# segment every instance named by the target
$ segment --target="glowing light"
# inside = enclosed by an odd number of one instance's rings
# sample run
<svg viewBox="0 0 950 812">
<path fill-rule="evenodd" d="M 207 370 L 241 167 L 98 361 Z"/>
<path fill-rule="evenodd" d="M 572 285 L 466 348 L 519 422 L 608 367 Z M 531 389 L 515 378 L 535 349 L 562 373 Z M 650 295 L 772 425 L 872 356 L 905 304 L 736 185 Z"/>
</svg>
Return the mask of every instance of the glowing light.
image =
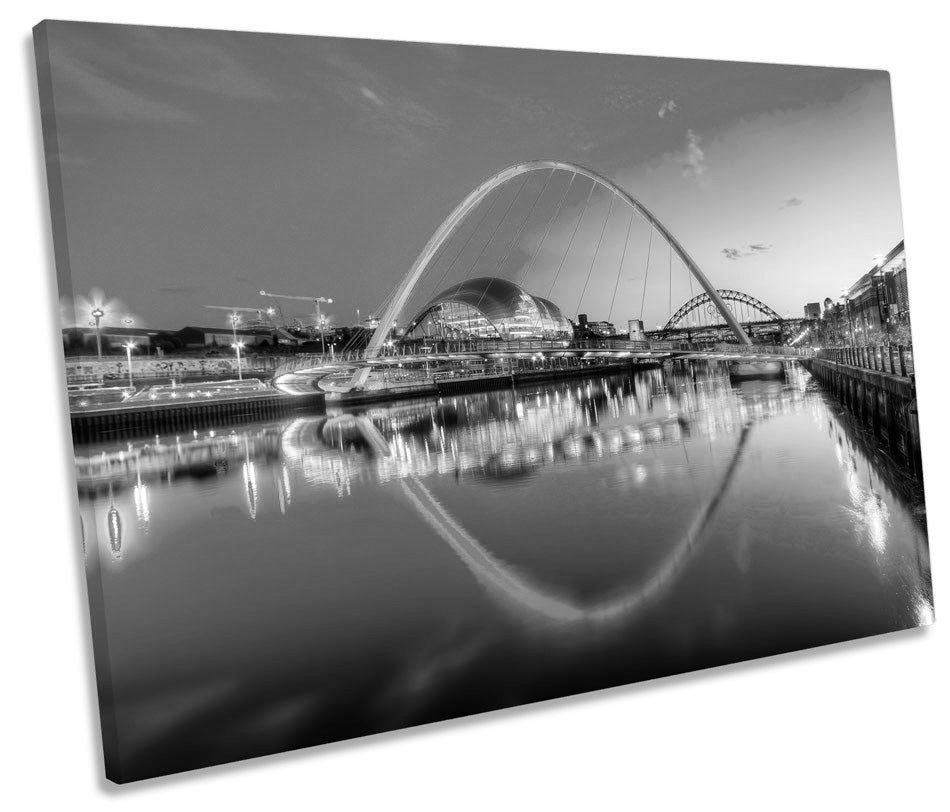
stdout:
<svg viewBox="0 0 950 812">
<path fill-rule="evenodd" d="M 147 485 L 142 484 L 140 480 L 137 485 L 133 487 L 133 499 L 135 506 L 137 518 L 142 525 L 147 529 L 150 519 L 150 512 Z"/>
<path fill-rule="evenodd" d="M 121 518 L 118 509 L 112 504 L 107 514 L 107 524 L 111 550 L 116 558 L 121 557 L 122 545 L 122 527 Z"/>
<path fill-rule="evenodd" d="M 248 460 L 244 464 L 243 469 L 245 490 L 245 494 L 249 515 L 252 520 L 256 519 L 258 499 L 257 475 L 255 465 L 253 461 Z"/>
</svg>

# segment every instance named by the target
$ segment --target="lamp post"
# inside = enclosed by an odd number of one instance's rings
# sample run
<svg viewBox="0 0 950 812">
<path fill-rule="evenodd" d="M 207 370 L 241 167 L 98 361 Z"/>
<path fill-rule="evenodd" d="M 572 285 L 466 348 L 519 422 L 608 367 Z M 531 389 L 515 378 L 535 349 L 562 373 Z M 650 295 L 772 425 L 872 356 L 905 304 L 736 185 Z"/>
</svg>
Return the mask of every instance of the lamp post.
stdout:
<svg viewBox="0 0 950 812">
<path fill-rule="evenodd" d="M 105 313 L 101 307 L 97 305 L 91 312 L 94 322 L 96 333 L 97 353 L 98 361 L 102 359 L 101 335 L 100 322 Z"/>
<path fill-rule="evenodd" d="M 229 320 L 232 328 L 232 336 L 233 340 L 232 345 L 236 351 L 237 363 L 238 379 L 243 380 L 241 363 L 240 348 L 244 343 L 239 342 L 236 331 L 241 319 L 240 315 L 236 311 L 232 311 L 229 316 Z"/>
<path fill-rule="evenodd" d="M 235 339 L 233 346 L 235 350 L 236 354 L 238 378 L 239 380 L 243 380 L 242 370 L 241 353 L 241 349 L 244 343 Z"/>
<path fill-rule="evenodd" d="M 236 312 L 231 312 L 229 315 L 229 322 L 231 326 L 232 330 L 232 335 L 233 343 L 236 343 L 238 339 L 237 338 L 236 329 L 240 321 L 240 315 Z"/>
<path fill-rule="evenodd" d="M 130 389 L 134 389 L 132 362 L 132 351 L 136 346 L 134 342 L 130 340 L 124 344 L 127 354 L 129 385 Z"/>
<path fill-rule="evenodd" d="M 316 309 L 317 321 L 318 329 L 320 330 L 321 344 L 321 354 L 325 354 L 325 343 L 323 318 L 321 312 L 321 303 L 332 303 L 334 299 L 325 297 L 317 297 L 313 299 Z"/>
</svg>

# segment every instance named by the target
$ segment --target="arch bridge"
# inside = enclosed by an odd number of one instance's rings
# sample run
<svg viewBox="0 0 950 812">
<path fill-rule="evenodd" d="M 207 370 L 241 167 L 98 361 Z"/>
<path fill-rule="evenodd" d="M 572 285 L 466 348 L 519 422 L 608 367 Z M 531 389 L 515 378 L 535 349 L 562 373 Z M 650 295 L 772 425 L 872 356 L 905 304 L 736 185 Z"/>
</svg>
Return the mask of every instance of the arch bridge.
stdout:
<svg viewBox="0 0 950 812">
<path fill-rule="evenodd" d="M 615 182 L 601 174 L 575 163 L 553 160 L 536 160 L 510 166 L 492 176 L 479 185 L 462 200 L 435 231 L 391 297 L 380 318 L 380 325 L 390 325 L 394 323 L 414 291 L 444 246 L 485 199 L 496 190 L 516 179 L 538 172 L 548 172 L 545 187 L 556 173 L 567 173 L 571 177 L 560 204 L 579 177 L 590 184 L 584 207 L 575 223 L 567 252 L 571 247 L 595 189 L 606 191 L 610 196 L 607 218 L 604 222 L 601 241 L 615 200 L 630 210 L 632 217 L 638 217 L 650 226 L 650 246 L 648 251 L 652 253 L 652 239 L 655 232 L 670 247 L 671 257 L 674 253 L 713 302 L 740 344 L 751 344 L 750 339 L 698 265 L 668 228 L 643 204 Z M 365 350 L 366 359 L 372 359 L 381 355 L 388 339 L 388 329 L 377 329 Z M 353 387 L 364 384 L 369 371 L 360 371 L 354 376 Z M 561 205 L 549 221 L 541 242 L 543 243 L 560 211 Z M 596 259 L 596 248 L 591 267 Z"/>
<path fill-rule="evenodd" d="M 326 373 L 328 365 L 337 367 L 335 391 L 365 390 L 373 369 L 386 366 L 394 352 L 391 331 L 413 296 L 419 294 L 430 275 L 437 280 L 436 289 L 471 247 L 483 246 L 463 277 L 501 278 L 519 259 L 529 258 L 513 271 L 527 288 L 541 283 L 525 281 L 536 270 L 550 282 L 550 289 L 537 292 L 536 300 L 548 304 L 556 301 L 564 313 L 579 313 L 588 292 L 604 298 L 611 291 L 609 320 L 623 282 L 642 278 L 642 297 L 621 296 L 622 306 L 634 314 L 638 297 L 642 319 L 648 279 L 669 281 L 669 305 L 672 301 L 674 260 L 685 269 L 691 293 L 695 281 L 701 289 L 671 320 L 686 318 L 704 306 L 714 309 L 718 321 L 730 332 L 735 351 L 750 352 L 753 343 L 733 305 L 750 306 L 759 312 L 777 314 L 761 302 L 742 293 L 717 289 L 673 233 L 639 200 L 610 178 L 578 164 L 555 160 L 537 160 L 511 165 L 477 185 L 444 219 L 377 313 L 380 322 L 364 350 L 346 366 L 331 358 L 314 365 Z M 645 354 L 650 358 L 671 348 L 651 346 L 643 342 L 612 342 L 599 349 L 608 353 Z M 531 219 L 548 188 L 557 190 L 557 207 Z M 635 223 L 640 223 L 635 236 L 645 244 L 645 264 L 636 269 L 631 237 Z M 473 352 L 499 357 L 524 352 L 497 344 L 486 348 L 471 348 Z M 540 355 L 578 351 L 577 341 L 569 343 L 536 348 Z M 583 280 L 579 298 L 566 304 L 567 293 L 551 296 L 556 284 L 570 289 L 572 297 Z M 610 275 L 607 282 L 590 283 L 596 266 L 600 272 L 606 265 Z M 609 244 L 616 233 L 625 236 L 623 242 L 601 252 L 607 233 Z M 491 232 L 487 242 L 473 239 L 484 221 Z M 495 254 L 501 255 L 492 273 L 486 273 L 482 267 Z M 526 214 L 512 214 L 519 200 L 531 203 Z M 447 256 L 455 255 L 442 274 L 432 273 Z M 561 274 L 570 254 L 569 268 L 580 272 Z M 345 368 L 351 373 L 344 384 L 340 379 Z M 307 372 L 296 363 L 293 373 Z M 503 211 L 500 221 L 495 213 L 496 206 Z M 463 244 L 456 251 L 453 237 Z M 499 192 L 510 185 L 515 191 Z"/>
<path fill-rule="evenodd" d="M 673 314 L 662 328 L 656 331 L 651 331 L 650 335 L 660 340 L 666 340 L 679 336 L 687 336 L 707 330 L 728 329 L 728 325 L 722 318 L 718 306 L 705 291 L 688 300 Z M 721 300 L 747 331 L 754 327 L 774 327 L 780 335 L 783 325 L 788 321 L 770 306 L 750 294 L 730 289 L 719 289 L 718 293 Z"/>
</svg>

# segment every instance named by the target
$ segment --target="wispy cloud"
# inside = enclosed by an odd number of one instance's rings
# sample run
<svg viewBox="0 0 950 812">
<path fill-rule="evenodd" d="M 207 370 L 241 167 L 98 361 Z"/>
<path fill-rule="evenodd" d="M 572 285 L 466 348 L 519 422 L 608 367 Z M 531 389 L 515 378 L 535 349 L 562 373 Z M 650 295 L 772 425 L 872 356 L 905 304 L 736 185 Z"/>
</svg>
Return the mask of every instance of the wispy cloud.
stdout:
<svg viewBox="0 0 950 812">
<path fill-rule="evenodd" d="M 306 73 L 310 78 L 358 113 L 361 125 L 398 137 L 402 143 L 417 147 L 425 143 L 425 132 L 446 126 L 443 117 L 420 102 L 418 92 L 409 92 L 390 77 L 373 69 L 343 51 L 330 51 L 322 56 L 328 68 L 320 74 L 312 71 Z"/>
<path fill-rule="evenodd" d="M 720 250 L 727 260 L 735 261 L 747 256 L 752 256 L 764 253 L 768 251 L 773 247 L 769 244 L 759 243 L 754 243 L 741 248 L 728 247 Z"/>
<path fill-rule="evenodd" d="M 145 123 L 176 123 L 198 121 L 211 96 L 244 101 L 275 101 L 281 97 L 277 87 L 224 32 L 186 32 L 176 29 L 157 29 L 136 27 L 120 42 L 114 41 L 110 31 L 99 31 L 87 38 L 75 37 L 52 48 L 50 58 L 57 79 L 69 85 L 73 93 L 62 94 L 66 104 L 57 103 L 58 112 L 83 117 L 99 117 L 114 121 Z"/>
<path fill-rule="evenodd" d="M 657 115 L 662 119 L 666 117 L 675 115 L 680 110 L 674 99 L 668 99 L 663 102 L 660 107 Z"/>
<path fill-rule="evenodd" d="M 365 86 L 361 86 L 360 89 L 361 94 L 367 99 L 378 106 L 382 107 L 386 105 L 375 92 Z"/>
<path fill-rule="evenodd" d="M 785 208 L 801 206 L 805 202 L 801 199 L 793 196 L 794 197 L 787 198 L 779 208 L 780 210 Z"/>
<path fill-rule="evenodd" d="M 132 35 L 136 38 L 134 53 L 129 69 L 160 84 L 186 88 L 203 93 L 241 100 L 277 100 L 281 96 L 274 82 L 255 66 L 245 50 L 237 46 L 230 34 L 223 32 L 182 31 L 175 29 L 135 28 Z"/>
<path fill-rule="evenodd" d="M 693 176 L 697 177 L 703 175 L 706 171 L 706 166 L 705 155 L 700 145 L 702 138 L 690 129 L 687 133 L 687 139 L 684 162 L 682 166 L 683 175 L 687 177 Z"/>
<path fill-rule="evenodd" d="M 118 121 L 138 121 L 156 123 L 173 123 L 194 121 L 194 116 L 181 107 L 161 101 L 142 91 L 133 89 L 105 76 L 84 61 L 62 52 L 50 55 L 54 70 L 59 77 L 77 92 L 71 99 L 58 105 L 57 112 L 75 115 L 96 116 Z"/>
</svg>

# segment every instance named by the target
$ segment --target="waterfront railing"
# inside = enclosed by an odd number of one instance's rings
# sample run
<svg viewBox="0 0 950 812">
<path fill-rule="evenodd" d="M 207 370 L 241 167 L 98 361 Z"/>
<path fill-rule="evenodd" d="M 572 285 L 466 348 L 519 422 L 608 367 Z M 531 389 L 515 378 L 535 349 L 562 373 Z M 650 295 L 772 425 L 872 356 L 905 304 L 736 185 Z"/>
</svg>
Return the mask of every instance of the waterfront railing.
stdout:
<svg viewBox="0 0 950 812">
<path fill-rule="evenodd" d="M 901 345 L 887 345 L 885 346 L 838 347 L 825 348 L 817 352 L 817 357 L 840 364 L 906 377 L 914 375 L 914 363 L 912 349 Z"/>
</svg>

